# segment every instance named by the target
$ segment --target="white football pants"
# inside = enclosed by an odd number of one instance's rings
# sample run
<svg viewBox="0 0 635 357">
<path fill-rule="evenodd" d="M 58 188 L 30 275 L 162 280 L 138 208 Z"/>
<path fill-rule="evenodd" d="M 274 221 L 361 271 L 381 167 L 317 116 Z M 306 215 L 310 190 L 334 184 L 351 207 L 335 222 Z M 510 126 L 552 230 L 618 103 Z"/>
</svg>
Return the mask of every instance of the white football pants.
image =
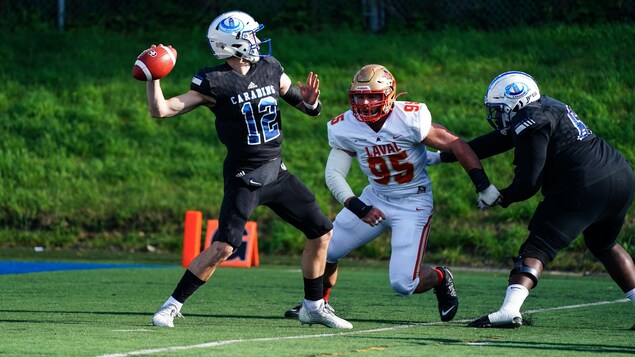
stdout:
<svg viewBox="0 0 635 357">
<path fill-rule="evenodd" d="M 355 249 L 375 239 L 388 229 L 392 230 L 391 241 L 391 254 L 389 268 L 389 277 L 392 288 L 399 294 L 408 296 L 413 293 L 419 282 L 419 272 L 425 254 L 433 208 L 433 199 L 432 192 L 428 192 L 398 197 L 392 197 L 376 194 L 371 187 L 367 186 L 359 198 L 365 203 L 381 210 L 387 218 L 377 226 L 371 227 L 346 208 L 342 209 L 336 217 L 334 223 L 333 235 L 329 243 L 327 261 L 333 263 L 345 256 Z"/>
</svg>

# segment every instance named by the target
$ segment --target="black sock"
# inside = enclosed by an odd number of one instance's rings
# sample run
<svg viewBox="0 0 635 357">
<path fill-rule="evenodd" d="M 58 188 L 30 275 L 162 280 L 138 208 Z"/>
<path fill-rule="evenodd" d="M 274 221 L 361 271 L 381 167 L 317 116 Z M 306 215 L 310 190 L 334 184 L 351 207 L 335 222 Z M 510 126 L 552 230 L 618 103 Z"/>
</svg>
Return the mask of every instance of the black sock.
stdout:
<svg viewBox="0 0 635 357">
<path fill-rule="evenodd" d="M 307 300 L 316 301 L 323 299 L 323 276 L 314 279 L 310 279 L 304 278 L 304 290 L 305 294 L 304 298 Z"/>
<path fill-rule="evenodd" d="M 201 286 L 206 282 L 201 280 L 194 274 L 188 270 L 186 270 L 171 296 L 176 300 L 182 303 L 188 298 Z"/>
</svg>

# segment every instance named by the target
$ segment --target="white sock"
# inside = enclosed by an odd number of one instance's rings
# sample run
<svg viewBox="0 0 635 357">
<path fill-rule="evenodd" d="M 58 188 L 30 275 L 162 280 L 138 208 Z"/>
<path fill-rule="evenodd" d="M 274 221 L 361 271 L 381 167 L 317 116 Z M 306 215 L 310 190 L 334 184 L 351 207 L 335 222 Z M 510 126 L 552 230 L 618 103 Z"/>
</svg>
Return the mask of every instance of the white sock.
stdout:
<svg viewBox="0 0 635 357">
<path fill-rule="evenodd" d="M 505 299 L 499 311 L 487 315 L 491 323 L 501 322 L 506 322 L 510 321 L 515 317 L 521 316 L 520 309 L 529 292 L 525 287 L 519 284 L 513 284 L 508 286 Z"/>
<path fill-rule="evenodd" d="M 635 306 L 635 288 L 626 293 L 626 297 L 631 301 L 634 306 Z"/>
<path fill-rule="evenodd" d="M 502 305 L 500 311 L 504 311 L 516 313 L 520 313 L 520 309 L 525 300 L 528 296 L 529 292 L 527 288 L 522 285 L 518 284 L 509 285 L 506 291 L 506 296 Z"/>
<path fill-rule="evenodd" d="M 314 311 L 321 310 L 324 306 L 324 300 L 322 299 L 315 301 L 304 299 L 304 304 L 306 308 L 310 311 Z"/>
<path fill-rule="evenodd" d="M 170 296 L 163 305 L 164 306 L 171 304 L 176 306 L 177 307 L 177 311 L 181 311 L 180 310 L 183 304 L 175 299 L 171 296 Z"/>
</svg>

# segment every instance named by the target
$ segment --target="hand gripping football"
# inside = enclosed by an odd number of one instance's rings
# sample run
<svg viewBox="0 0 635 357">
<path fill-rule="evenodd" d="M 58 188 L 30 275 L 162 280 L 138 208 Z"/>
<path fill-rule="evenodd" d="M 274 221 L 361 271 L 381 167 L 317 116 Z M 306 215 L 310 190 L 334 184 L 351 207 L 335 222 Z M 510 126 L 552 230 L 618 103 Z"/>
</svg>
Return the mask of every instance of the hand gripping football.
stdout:
<svg viewBox="0 0 635 357">
<path fill-rule="evenodd" d="M 146 50 L 139 55 L 136 60 L 133 69 L 133 77 L 138 80 L 143 81 L 149 81 L 159 79 L 164 77 L 174 68 L 177 57 L 177 51 L 170 46 L 159 45 Z"/>
</svg>

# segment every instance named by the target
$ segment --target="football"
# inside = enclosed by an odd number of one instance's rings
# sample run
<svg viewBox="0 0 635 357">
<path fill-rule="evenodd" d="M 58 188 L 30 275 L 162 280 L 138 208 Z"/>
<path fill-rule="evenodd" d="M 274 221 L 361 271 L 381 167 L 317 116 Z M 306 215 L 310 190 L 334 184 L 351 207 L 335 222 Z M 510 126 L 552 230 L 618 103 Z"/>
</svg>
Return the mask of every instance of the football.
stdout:
<svg viewBox="0 0 635 357">
<path fill-rule="evenodd" d="M 149 81 L 159 79 L 164 77 L 174 68 L 177 57 L 177 51 L 171 46 L 160 45 L 143 51 L 137 58 L 133 67 L 133 77 L 138 80 L 143 81 Z"/>
</svg>

